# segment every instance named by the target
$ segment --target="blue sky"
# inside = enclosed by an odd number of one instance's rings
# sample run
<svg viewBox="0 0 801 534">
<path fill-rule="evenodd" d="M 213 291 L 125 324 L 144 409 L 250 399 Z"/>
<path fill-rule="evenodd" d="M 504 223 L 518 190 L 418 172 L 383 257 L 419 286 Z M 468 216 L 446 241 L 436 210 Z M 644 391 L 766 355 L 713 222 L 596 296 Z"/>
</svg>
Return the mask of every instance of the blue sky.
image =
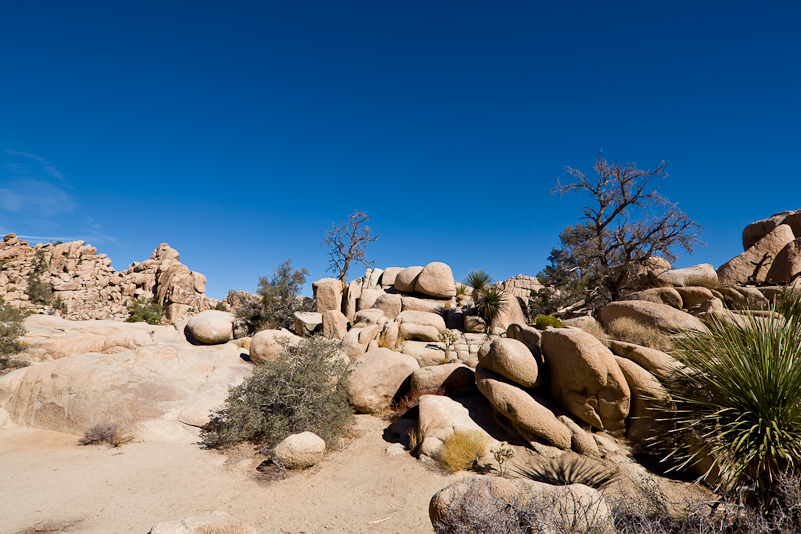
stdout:
<svg viewBox="0 0 801 534">
<path fill-rule="evenodd" d="M 310 271 L 309 282 L 329 275 L 323 238 L 333 222 L 359 209 L 369 213 L 376 240 L 366 251 L 379 267 L 416 265 L 445 260 L 459 279 L 470 269 L 486 269 L 497 279 L 540 271 L 562 228 L 577 221 L 584 198 L 549 195 L 567 165 L 590 172 L 599 149 L 608 159 L 653 168 L 664 158 L 670 177 L 660 183 L 660 191 L 706 229 L 701 239 L 708 245 L 680 258 L 678 267 L 707 262 L 718 266 L 740 252 L 742 227 L 778 211 L 801 208 L 801 63 L 801 8 L 797 2 L 490 2 L 454 1 L 58 2 L 0 0 L 0 232 L 52 239 L 84 239 L 110 255 L 118 271 L 147 258 L 160 241 L 177 248 L 185 265 L 208 276 L 207 294 L 220 299 L 231 289 L 254 290 L 258 280 L 287 258 Z"/>
</svg>

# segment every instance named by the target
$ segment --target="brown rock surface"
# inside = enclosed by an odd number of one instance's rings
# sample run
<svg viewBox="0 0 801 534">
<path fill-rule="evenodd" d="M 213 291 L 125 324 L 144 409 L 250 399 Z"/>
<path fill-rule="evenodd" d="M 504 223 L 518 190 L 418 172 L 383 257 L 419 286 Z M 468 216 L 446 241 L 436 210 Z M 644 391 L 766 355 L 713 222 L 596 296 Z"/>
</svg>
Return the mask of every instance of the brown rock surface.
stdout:
<svg viewBox="0 0 801 534">
<path fill-rule="evenodd" d="M 645 301 L 617 301 L 609 304 L 600 311 L 598 317 L 603 326 L 608 329 L 610 323 L 618 318 L 625 317 L 631 318 L 645 325 L 656 328 L 667 334 L 671 334 L 687 329 L 704 330 L 705 328 L 700 320 L 687 313 L 669 306 Z"/>
<path fill-rule="evenodd" d="M 742 253 L 724 264 L 717 269 L 718 277 L 721 285 L 744 285 L 750 283 L 759 283 L 764 282 L 774 260 L 783 248 L 795 239 L 792 228 L 784 223 L 775 228 L 768 234 Z"/>
<path fill-rule="evenodd" d="M 383 348 L 379 348 L 370 351 L 352 360 L 348 366 L 349 378 L 347 388 L 348 397 L 353 407 L 361 413 L 376 413 L 390 406 L 393 399 L 408 380 L 411 374 L 420 367 L 413 357 Z"/>
</svg>

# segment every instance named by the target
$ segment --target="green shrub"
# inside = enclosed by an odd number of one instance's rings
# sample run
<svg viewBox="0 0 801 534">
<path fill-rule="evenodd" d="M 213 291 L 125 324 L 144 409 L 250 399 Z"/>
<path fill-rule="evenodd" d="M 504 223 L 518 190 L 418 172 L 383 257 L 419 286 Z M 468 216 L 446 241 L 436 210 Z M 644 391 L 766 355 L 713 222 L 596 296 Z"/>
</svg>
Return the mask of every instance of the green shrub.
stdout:
<svg viewBox="0 0 801 534">
<path fill-rule="evenodd" d="M 23 312 L 5 303 L 4 298 L 0 295 L 0 368 L 8 366 L 10 361 L 8 357 L 18 353 L 25 349 L 25 344 L 19 340 L 25 334 L 26 330 L 23 324 L 24 316 Z"/>
<path fill-rule="evenodd" d="M 310 431 L 324 439 L 329 447 L 334 447 L 352 423 L 353 415 L 345 389 L 345 365 L 339 354 L 339 342 L 318 336 L 303 339 L 296 347 L 284 346 L 283 353 L 275 360 L 266 362 L 254 368 L 253 374 L 240 385 L 229 389 L 229 395 L 222 408 L 215 412 L 209 425 L 201 433 L 202 444 L 210 448 L 225 448 L 244 441 L 270 449 L 291 434 Z"/>
<path fill-rule="evenodd" d="M 562 322 L 557 318 L 547 315 L 538 315 L 535 320 L 535 324 L 537 328 L 544 329 L 550 326 L 557 328 L 562 328 Z"/>
<path fill-rule="evenodd" d="M 314 311 L 314 300 L 298 296 L 306 280 L 308 272 L 305 268 L 293 271 L 290 258 L 275 268 L 270 278 L 260 277 L 257 292 L 260 298 L 256 300 L 246 300 L 242 302 L 242 307 L 237 309 L 237 316 L 243 320 L 250 334 L 266 329 L 274 329 L 285 328 L 294 332 L 294 313 L 300 311 Z"/>
<path fill-rule="evenodd" d="M 476 430 L 468 431 L 456 431 L 447 438 L 445 440 L 440 451 L 440 463 L 448 470 L 454 472 L 471 469 L 481 457 L 487 453 L 490 440 L 490 438 L 486 433 Z"/>
<path fill-rule="evenodd" d="M 688 368 L 679 371 L 669 386 L 670 393 L 676 404 L 675 419 L 680 437 L 689 436 L 683 443 L 700 442 L 704 447 L 685 445 L 675 453 L 687 464 L 697 463 L 710 451 L 715 459 L 713 467 L 720 472 L 724 488 L 754 483 L 759 493 L 769 491 L 778 476 L 785 473 L 796 475 L 801 471 L 801 317 L 797 315 L 758 317 L 746 312 L 746 323 L 743 327 L 721 320 L 709 322 L 707 331 L 687 331 L 676 340 L 674 356 Z"/>
<path fill-rule="evenodd" d="M 42 281 L 39 274 L 34 271 L 28 276 L 28 286 L 26 292 L 32 304 L 37 304 L 50 305 L 53 301 L 54 296 L 52 284 Z"/>
<path fill-rule="evenodd" d="M 163 321 L 163 307 L 152 299 L 139 298 L 132 301 L 128 307 L 129 317 L 125 320 L 130 323 L 141 322 L 145 322 L 152 325 L 160 325 Z"/>
</svg>

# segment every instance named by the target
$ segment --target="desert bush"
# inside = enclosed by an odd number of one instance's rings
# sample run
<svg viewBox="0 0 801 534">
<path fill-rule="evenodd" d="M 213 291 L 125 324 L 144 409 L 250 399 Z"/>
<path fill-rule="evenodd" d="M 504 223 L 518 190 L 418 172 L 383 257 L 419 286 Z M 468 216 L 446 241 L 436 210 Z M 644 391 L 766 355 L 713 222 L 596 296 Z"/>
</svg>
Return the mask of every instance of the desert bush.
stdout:
<svg viewBox="0 0 801 534">
<path fill-rule="evenodd" d="M 801 470 L 801 317 L 795 315 L 758 317 L 746 312 L 746 324 L 742 327 L 723 320 L 709 322 L 707 331 L 689 331 L 677 338 L 674 355 L 687 369 L 679 370 L 668 386 L 676 405 L 674 416 L 681 446 L 675 453 L 686 465 L 695 463 L 710 452 L 715 459 L 713 467 L 721 473 L 723 489 L 753 485 L 755 498 L 762 501 L 770 492 L 778 476 L 785 474 L 797 475 Z M 685 445 L 701 442 L 703 447 Z M 684 435 L 693 438 L 681 440 Z"/>
<path fill-rule="evenodd" d="M 452 472 L 456 472 L 471 469 L 481 457 L 487 453 L 490 440 L 489 436 L 483 432 L 476 430 L 468 431 L 456 431 L 447 438 L 445 440 L 440 451 L 440 463 L 447 469 Z"/>
<path fill-rule="evenodd" d="M 670 338 L 657 329 L 638 322 L 634 319 L 626 317 L 621 317 L 610 322 L 607 326 L 607 330 L 610 337 L 617 340 L 631 343 L 650 348 L 663 351 L 670 351 L 673 344 Z"/>
<path fill-rule="evenodd" d="M 19 340 L 25 334 L 26 330 L 23 324 L 24 316 L 22 312 L 5 303 L 4 297 L 0 296 L 0 367 L 8 363 L 10 355 L 17 354 L 25 349 L 25 344 Z"/>
<path fill-rule="evenodd" d="M 544 329 L 550 326 L 557 328 L 562 328 L 562 322 L 557 318 L 547 315 L 542 314 L 537 316 L 535 320 L 535 324 L 537 328 Z"/>
<path fill-rule="evenodd" d="M 124 431 L 118 423 L 111 422 L 107 422 L 94 425 L 85 430 L 83 436 L 79 441 L 79 445 L 94 445 L 107 444 L 113 447 L 119 447 L 124 444 L 130 442 L 133 438 L 128 432 Z"/>
<path fill-rule="evenodd" d="M 28 286 L 26 292 L 31 303 L 47 305 L 52 304 L 54 296 L 52 284 L 42 281 L 39 274 L 33 271 L 28 278 Z"/>
<path fill-rule="evenodd" d="M 449 504 L 447 516 L 432 523 L 436 534 L 607 534 L 612 532 L 609 516 L 603 498 L 585 498 L 573 493 L 556 491 L 534 496 L 515 496 L 504 498 L 497 495 L 483 477 L 476 477 L 467 482 L 466 491 Z"/>
<path fill-rule="evenodd" d="M 163 321 L 163 307 L 152 299 L 139 298 L 132 301 L 127 308 L 130 316 L 125 320 L 130 323 L 141 322 L 145 322 L 152 325 L 160 325 Z"/>
<path fill-rule="evenodd" d="M 463 283 L 462 283 L 457 286 L 456 291 L 456 297 L 459 298 L 463 298 L 467 296 L 467 286 Z"/>
<path fill-rule="evenodd" d="M 329 448 L 336 446 L 340 437 L 347 431 L 353 421 L 353 411 L 349 405 L 345 385 L 346 375 L 344 362 L 340 359 L 339 342 L 318 336 L 303 339 L 295 348 L 285 344 L 282 353 L 278 358 L 255 367 L 252 375 L 241 384 L 229 389 L 229 394 L 222 408 L 213 413 L 210 424 L 201 432 L 202 443 L 209 448 L 226 448 L 245 441 L 270 449 L 291 434 L 310 431 L 324 439 Z"/>
<path fill-rule="evenodd" d="M 237 308 L 237 316 L 243 320 L 250 334 L 266 329 L 272 329 L 285 328 L 294 332 L 294 313 L 301 311 L 314 311 L 314 300 L 299 296 L 300 291 L 305 283 L 308 272 L 304 267 L 299 270 L 293 270 L 290 258 L 275 268 L 270 278 L 260 277 L 257 292 L 260 298 L 256 300 L 243 300 L 241 308 Z"/>
<path fill-rule="evenodd" d="M 489 324 L 502 313 L 506 309 L 505 292 L 499 287 L 495 286 L 491 286 L 480 291 L 476 304 L 478 314 Z"/>
</svg>

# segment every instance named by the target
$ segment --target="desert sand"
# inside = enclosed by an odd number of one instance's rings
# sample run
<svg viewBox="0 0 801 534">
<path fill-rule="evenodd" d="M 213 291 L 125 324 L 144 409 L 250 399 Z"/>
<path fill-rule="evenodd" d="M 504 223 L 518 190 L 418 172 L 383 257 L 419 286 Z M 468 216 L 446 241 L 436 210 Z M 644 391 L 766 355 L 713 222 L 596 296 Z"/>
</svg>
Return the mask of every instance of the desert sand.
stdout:
<svg viewBox="0 0 801 534">
<path fill-rule="evenodd" d="M 304 472 L 292 472 L 283 480 L 268 481 L 254 477 L 260 458 L 237 458 L 202 449 L 198 445 L 135 441 L 117 448 L 78 445 L 79 436 L 18 426 L 0 430 L 0 534 L 51 532 L 97 534 L 128 533 L 146 534 L 154 524 L 180 519 L 211 510 L 224 511 L 255 527 L 259 533 L 402 533 L 409 534 L 433 532 L 428 516 L 428 503 L 433 494 L 464 475 L 449 475 L 423 465 L 407 453 L 391 454 L 399 449 L 381 438 L 387 421 L 371 416 L 358 415 L 353 439 L 341 450 L 329 453 L 321 464 Z"/>
</svg>

